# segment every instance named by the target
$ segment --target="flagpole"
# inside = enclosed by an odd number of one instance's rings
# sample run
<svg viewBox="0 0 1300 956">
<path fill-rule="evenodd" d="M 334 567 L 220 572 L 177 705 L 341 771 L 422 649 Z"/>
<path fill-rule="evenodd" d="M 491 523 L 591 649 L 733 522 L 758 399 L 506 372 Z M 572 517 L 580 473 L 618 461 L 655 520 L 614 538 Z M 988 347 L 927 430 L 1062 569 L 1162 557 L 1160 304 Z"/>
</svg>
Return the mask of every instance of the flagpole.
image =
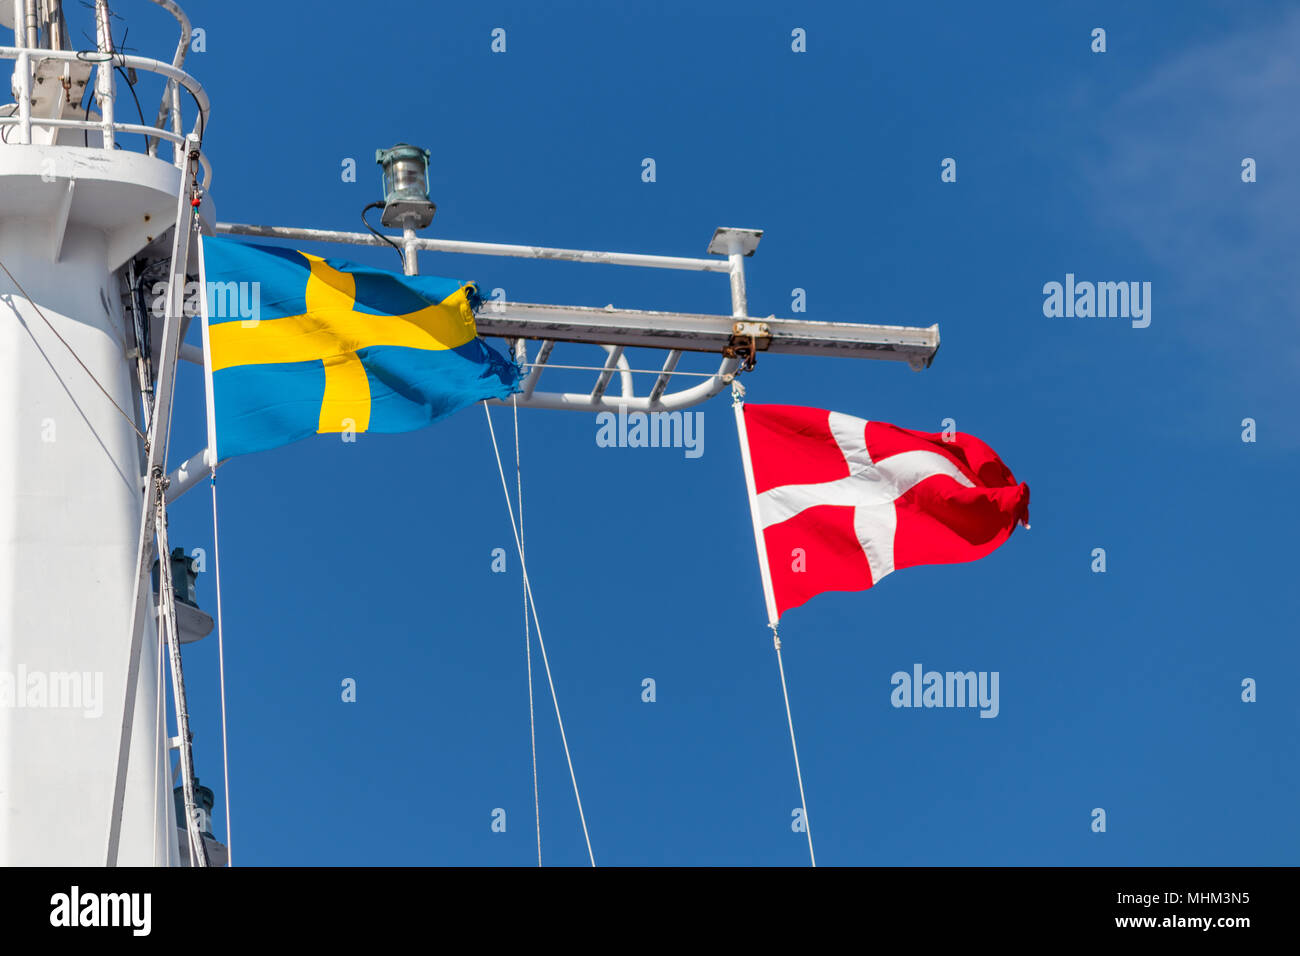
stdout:
<svg viewBox="0 0 1300 956">
<path fill-rule="evenodd" d="M 233 867 L 233 855 L 229 775 L 227 717 L 224 658 L 224 641 L 218 524 L 218 510 L 216 476 L 218 464 L 215 416 L 215 400 L 210 341 L 210 312 L 202 236 L 198 242 L 202 347 L 204 364 L 207 440 L 213 524 L 213 550 L 216 596 L 216 622 L 218 645 L 224 797 L 223 815 L 225 820 L 227 860 L 227 867 Z"/>
<path fill-rule="evenodd" d="M 755 483 L 744 415 L 744 386 L 737 380 L 732 381 L 733 404 L 754 533 L 769 623 L 776 653 L 800 796 L 803 823 L 808 842 L 811 866 L 815 868 L 816 863 L 805 793 L 781 651 L 782 647 L 778 631 L 779 616 L 776 607 L 765 540 L 759 513 Z"/>
<path fill-rule="evenodd" d="M 744 386 L 737 380 L 732 381 L 733 404 L 753 527 L 769 625 L 775 631 L 779 617 L 776 607 L 764 537 L 758 510 L 756 489 L 744 415 Z"/>
</svg>

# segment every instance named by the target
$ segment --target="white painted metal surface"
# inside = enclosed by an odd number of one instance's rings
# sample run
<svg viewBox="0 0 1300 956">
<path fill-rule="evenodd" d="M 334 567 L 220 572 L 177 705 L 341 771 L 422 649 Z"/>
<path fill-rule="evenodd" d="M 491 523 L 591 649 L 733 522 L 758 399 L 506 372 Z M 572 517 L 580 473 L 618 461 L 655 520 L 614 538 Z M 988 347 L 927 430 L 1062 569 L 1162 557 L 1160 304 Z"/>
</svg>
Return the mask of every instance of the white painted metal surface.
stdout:
<svg viewBox="0 0 1300 956">
<path fill-rule="evenodd" d="M 112 788 L 117 726 L 124 697 L 123 662 L 141 497 L 139 444 L 136 435 L 39 317 L 34 306 L 0 274 L 0 381 L 7 413 L 0 417 L 0 444 L 12 452 L 0 457 L 0 674 L 80 675 L 102 691 L 92 716 L 76 708 L 0 706 L 0 865 L 101 864 Z M 49 221 L 29 218 L 0 203 L 0 258 L 121 407 L 135 407 L 129 364 L 125 358 L 127 332 L 116 278 L 110 266 L 111 232 L 86 223 L 74 205 L 58 262 L 51 261 L 48 244 L 31 240 L 47 232 Z M 168 770 L 153 738 L 157 688 L 151 653 L 136 682 L 135 721 L 146 730 L 132 741 L 123 823 L 123 863 L 151 865 L 156 841 L 161 862 L 176 861 Z M 59 147 L 0 147 L 0 190 L 14 185 L 12 152 Z M 128 229 L 140 206 L 123 195 L 117 229 Z M 95 213 L 106 216 L 110 208 L 105 201 L 94 205 Z M 144 644 L 156 647 L 151 625 Z"/>
<path fill-rule="evenodd" d="M 590 343 L 617 343 L 629 347 L 670 348 L 686 351 L 720 353 L 732 337 L 736 317 L 729 316 L 488 301 L 475 319 L 482 335 Z M 769 317 L 759 320 L 770 332 L 770 342 L 764 351 L 769 353 L 851 357 L 904 361 L 920 369 L 929 364 L 939 345 L 938 326 L 914 327 L 822 322 Z"/>
<path fill-rule="evenodd" d="M 416 250 L 522 258 L 550 259 L 591 263 L 725 273 L 729 271 L 728 263 L 717 260 L 625 253 L 565 249 L 526 245 L 491 243 L 418 237 L 392 236 L 393 242 L 408 244 Z M 218 222 L 216 229 L 219 234 L 355 245 L 386 246 L 383 241 L 368 233 Z"/>
<path fill-rule="evenodd" d="M 131 690 L 129 761 L 123 777 L 119 864 L 176 865 L 179 861 L 167 750 L 157 731 L 156 635 L 151 614 L 141 624 L 142 664 L 128 686 L 126 667 L 142 500 L 143 454 L 135 426 L 115 406 L 135 416 L 140 406 L 133 380 L 136 363 L 127 355 L 133 333 L 122 303 L 122 272 L 133 255 L 164 247 L 181 191 L 184 133 L 114 121 L 112 69 L 96 70 L 99 113 L 62 115 L 56 101 L 35 88 L 66 76 L 71 84 L 90 75 L 74 50 L 28 49 L 35 35 L 24 29 L 0 55 L 15 66 L 12 83 L 18 103 L 0 122 L 0 260 L 14 277 L 0 273 L 0 385 L 6 411 L 0 421 L 0 502 L 0 865 L 100 865 L 104 860 L 124 704 Z M 208 106 L 201 87 L 176 67 L 144 57 L 114 54 L 114 61 L 125 68 L 156 72 L 193 93 L 206 128 Z M 173 161 L 131 151 L 122 134 L 148 131 L 179 146 Z M 3 1 L 17 23 L 27 21 L 28 0 Z M 111 47 L 101 3 L 97 37 L 103 50 Z M 211 203 L 206 198 L 198 214 L 211 222 Z"/>
</svg>

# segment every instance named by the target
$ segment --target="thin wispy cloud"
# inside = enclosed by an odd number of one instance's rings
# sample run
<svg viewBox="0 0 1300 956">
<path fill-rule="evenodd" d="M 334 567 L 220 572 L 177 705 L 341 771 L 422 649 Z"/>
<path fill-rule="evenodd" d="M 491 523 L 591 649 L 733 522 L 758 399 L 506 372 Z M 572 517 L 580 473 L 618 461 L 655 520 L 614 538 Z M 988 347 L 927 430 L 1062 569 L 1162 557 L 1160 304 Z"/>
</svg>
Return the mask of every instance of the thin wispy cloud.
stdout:
<svg viewBox="0 0 1300 956">
<path fill-rule="evenodd" d="M 1300 336 L 1295 334 L 1300 311 L 1300 272 L 1294 267 L 1300 244 L 1300 180 L 1293 165 L 1300 152 L 1300 59 L 1300 16 L 1300 11 L 1197 45 L 1151 66 L 1137 84 L 1108 103 L 1093 103 L 1098 151 L 1087 153 L 1084 161 L 1099 224 L 1114 234 L 1119 245 L 1133 245 L 1159 270 L 1157 293 L 1166 321 L 1178 322 L 1178 331 L 1199 346 L 1254 355 L 1283 388 L 1300 365 Z M 1258 182 L 1241 181 L 1243 158 L 1256 160 Z"/>
</svg>

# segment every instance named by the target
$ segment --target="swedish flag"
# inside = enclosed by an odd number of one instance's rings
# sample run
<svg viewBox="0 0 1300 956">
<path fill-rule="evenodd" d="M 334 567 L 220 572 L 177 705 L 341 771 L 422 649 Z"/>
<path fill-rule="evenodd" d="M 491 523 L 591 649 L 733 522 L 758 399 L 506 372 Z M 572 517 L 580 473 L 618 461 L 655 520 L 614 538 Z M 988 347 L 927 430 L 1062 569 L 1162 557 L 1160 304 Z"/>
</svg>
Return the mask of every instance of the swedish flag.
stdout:
<svg viewBox="0 0 1300 956">
<path fill-rule="evenodd" d="M 225 238 L 203 238 L 203 262 L 207 296 L 207 329 L 218 460 L 275 447 L 318 433 L 401 432 L 420 428 L 484 398 L 505 398 L 518 390 L 519 369 L 478 338 L 473 314 L 480 301 L 474 283 L 427 276 L 407 276 L 282 248 L 248 244 Z"/>
</svg>

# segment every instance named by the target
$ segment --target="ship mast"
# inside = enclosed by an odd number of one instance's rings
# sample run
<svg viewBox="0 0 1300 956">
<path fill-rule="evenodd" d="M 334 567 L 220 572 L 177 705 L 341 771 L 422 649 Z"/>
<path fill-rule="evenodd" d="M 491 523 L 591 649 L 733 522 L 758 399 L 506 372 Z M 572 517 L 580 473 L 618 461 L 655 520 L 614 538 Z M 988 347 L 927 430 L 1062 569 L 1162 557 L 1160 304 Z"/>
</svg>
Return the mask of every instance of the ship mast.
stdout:
<svg viewBox="0 0 1300 956">
<path fill-rule="evenodd" d="M 0 374 L 6 384 L 7 414 L 0 417 L 0 442 L 12 452 L 0 459 L 0 865 L 103 865 L 107 837 L 110 861 L 126 865 L 176 865 L 183 858 L 203 861 L 205 843 L 180 845 L 171 797 L 172 775 L 162 713 L 156 599 L 149 580 L 159 540 L 166 541 L 154 474 L 165 478 L 174 366 L 187 319 L 179 295 L 168 295 L 163 310 L 145 309 L 140 277 L 164 271 L 183 285 L 196 222 L 211 228 L 210 171 L 199 141 L 208 124 L 209 104 L 202 87 L 180 69 L 189 23 L 171 0 L 152 0 L 179 20 L 182 41 L 171 63 L 114 50 L 114 18 L 104 0 L 93 4 L 94 49 L 75 50 L 61 0 L 0 0 L 0 25 L 14 30 L 13 45 L 0 47 L 0 58 L 12 64 L 15 102 L 0 108 Z M 170 569 L 165 552 L 159 570 L 180 735 L 177 740 L 187 807 L 195 803 L 184 703 Z M 158 124 L 123 122 L 121 85 L 149 80 L 161 86 Z M 188 132 L 182 125 L 182 92 L 194 104 Z"/>
</svg>

